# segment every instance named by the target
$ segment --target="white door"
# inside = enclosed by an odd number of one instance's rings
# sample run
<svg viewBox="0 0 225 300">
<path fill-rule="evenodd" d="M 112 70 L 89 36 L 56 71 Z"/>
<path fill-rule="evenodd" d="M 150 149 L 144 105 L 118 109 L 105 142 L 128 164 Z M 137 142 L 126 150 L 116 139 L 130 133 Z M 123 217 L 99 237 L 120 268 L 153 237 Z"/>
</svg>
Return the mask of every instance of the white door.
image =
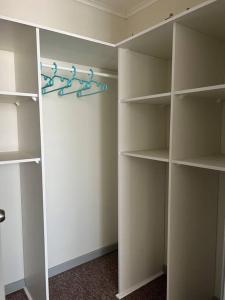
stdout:
<svg viewBox="0 0 225 300">
<path fill-rule="evenodd" d="M 5 298 L 4 285 L 3 281 L 2 262 L 2 257 L 1 252 L 2 248 L 1 241 L 1 225 L 3 221 L 4 223 L 5 218 L 5 214 L 4 210 L 0 209 L 0 300 L 4 300 Z"/>
</svg>

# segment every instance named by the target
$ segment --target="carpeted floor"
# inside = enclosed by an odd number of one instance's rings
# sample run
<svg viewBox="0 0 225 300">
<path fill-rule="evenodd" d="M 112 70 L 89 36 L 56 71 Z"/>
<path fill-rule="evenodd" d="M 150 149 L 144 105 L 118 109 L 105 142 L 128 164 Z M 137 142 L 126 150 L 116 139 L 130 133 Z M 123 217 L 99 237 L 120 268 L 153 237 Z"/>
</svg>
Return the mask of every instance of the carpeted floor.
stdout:
<svg viewBox="0 0 225 300">
<path fill-rule="evenodd" d="M 50 279 L 50 300 L 107 300 L 116 299 L 115 295 L 117 292 L 117 276 L 118 270 L 117 253 L 110 254 L 70 270 L 54 277 Z M 166 276 L 162 276 L 156 280 L 123 299 L 126 300 L 166 300 Z M 27 299 L 23 291 L 19 291 L 6 297 L 7 300 L 27 300 Z"/>
</svg>

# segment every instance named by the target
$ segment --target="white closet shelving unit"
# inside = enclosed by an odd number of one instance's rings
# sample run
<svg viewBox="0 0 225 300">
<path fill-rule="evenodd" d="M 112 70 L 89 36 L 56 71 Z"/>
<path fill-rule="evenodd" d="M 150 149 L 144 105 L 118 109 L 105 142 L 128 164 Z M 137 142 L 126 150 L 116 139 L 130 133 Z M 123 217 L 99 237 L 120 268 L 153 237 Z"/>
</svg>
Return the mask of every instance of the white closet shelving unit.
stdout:
<svg viewBox="0 0 225 300">
<path fill-rule="evenodd" d="M 12 265 L 17 265 L 17 257 L 23 250 L 23 260 L 24 264 L 21 268 L 20 273 L 14 276 L 23 276 L 25 281 L 27 293 L 35 299 L 46 299 L 48 294 L 46 264 L 47 266 L 45 247 L 44 222 L 45 216 L 43 199 L 41 157 L 40 118 L 39 109 L 38 60 L 36 28 L 31 27 L 1 19 L 0 24 L 1 37 L 0 46 L 0 134 L 0 175 L 1 179 L 0 186 L 0 206 L 6 210 L 6 222 L 1 226 L 2 232 L 3 265 L 1 267 L 4 277 L 4 282 L 7 283 L 12 274 L 9 274 Z M 14 241 L 21 245 L 21 248 L 15 250 Z"/>
<path fill-rule="evenodd" d="M 24 275 L 27 293 L 35 300 L 49 299 L 48 290 L 48 268 L 46 222 L 46 169 L 44 151 L 43 101 L 41 91 L 40 61 L 50 64 L 54 61 L 93 67 L 111 71 L 114 77 L 117 67 L 116 47 L 119 47 L 119 102 L 118 106 L 119 138 L 119 299 L 145 284 L 163 274 L 167 265 L 167 300 L 188 300 L 223 299 L 224 274 L 225 164 L 225 103 L 225 4 L 223 0 L 210 0 L 202 4 L 122 42 L 117 45 L 113 45 L 46 28 L 37 28 L 32 24 L 23 24 L 18 21 L 1 18 L 0 25 L 1 32 L 0 51 L 0 181 L 1 207 L 7 207 L 6 212 L 9 223 L 4 224 L 4 231 L 10 237 L 7 245 L 2 244 L 4 260 L 3 266 L 5 282 L 9 278 L 7 261 L 13 264 L 16 255 L 15 251 L 23 251 L 24 263 Z M 23 240 L 23 249 L 13 249 L 13 239 Z M 12 226 L 14 219 L 18 220 L 14 232 L 7 232 L 7 226 Z M 106 150 L 113 155 L 111 146 Z"/>
<path fill-rule="evenodd" d="M 119 291 L 118 298 L 122 299 L 126 295 L 163 274 L 167 268 L 167 300 L 223 299 L 224 287 L 224 239 L 225 203 L 224 199 L 225 143 L 224 107 L 225 93 L 225 50 L 225 1 L 207 1 L 202 5 L 196 7 L 120 43 L 119 48 Z"/>
</svg>

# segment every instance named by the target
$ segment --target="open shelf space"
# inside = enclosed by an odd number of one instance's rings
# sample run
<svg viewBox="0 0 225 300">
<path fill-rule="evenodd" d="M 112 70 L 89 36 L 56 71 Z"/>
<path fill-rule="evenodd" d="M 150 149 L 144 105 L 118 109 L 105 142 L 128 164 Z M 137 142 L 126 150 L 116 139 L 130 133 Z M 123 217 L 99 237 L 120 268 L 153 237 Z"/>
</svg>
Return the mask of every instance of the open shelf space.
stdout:
<svg viewBox="0 0 225 300">
<path fill-rule="evenodd" d="M 153 102 L 159 100 L 168 102 L 169 93 L 171 92 L 171 57 L 167 59 L 155 57 L 124 49 L 119 49 L 119 78 L 121 82 L 119 89 L 119 99 L 123 100 L 138 101 L 147 100 L 147 98 Z M 158 98 L 160 99 L 153 99 Z"/>
<path fill-rule="evenodd" d="M 119 178 L 120 182 L 119 189 L 119 260 L 119 296 L 122 298 L 137 287 L 137 283 L 142 284 L 147 282 L 154 278 L 163 274 L 164 266 L 166 265 L 167 233 L 167 216 L 166 218 L 168 187 L 168 164 L 156 161 L 137 159 L 132 159 L 126 156 L 120 155 L 119 160 L 120 165 L 119 172 Z"/>
<path fill-rule="evenodd" d="M 209 35 L 205 34 L 199 32 L 179 24 L 175 24 L 175 38 L 174 45 L 175 43 L 174 58 L 174 81 L 175 91 L 190 90 L 198 88 L 202 88 L 211 86 L 224 85 L 225 81 L 225 68 L 224 64 L 225 56 L 225 45 L 224 40 L 217 39 Z"/>
<path fill-rule="evenodd" d="M 53 60 L 66 61 L 69 63 L 74 64 L 90 66 L 108 70 L 117 70 L 117 48 L 112 46 L 107 43 L 102 43 L 94 42 L 89 40 L 63 34 L 46 30 L 40 30 L 41 57 Z"/>
<path fill-rule="evenodd" d="M 153 160 L 165 162 L 169 162 L 169 150 L 167 149 L 161 149 L 159 150 L 148 150 L 130 151 L 122 152 L 121 154 L 125 156 L 127 156 L 139 158 Z"/>
<path fill-rule="evenodd" d="M 224 269 L 223 262 L 224 234 L 225 200 L 225 174 L 222 172 L 175 165 L 173 163 L 171 173 L 171 185 L 169 207 L 170 214 L 169 219 L 169 255 L 168 259 L 169 263 L 168 272 L 168 293 L 169 299 L 178 300 L 184 300 L 215 299 L 222 299 L 221 291 L 223 287 L 221 277 Z"/>
<path fill-rule="evenodd" d="M 22 152 L 18 151 L 14 151 L 10 152 L 0 152 L 0 165 L 9 164 L 21 163 L 28 162 L 34 162 L 38 163 L 40 162 L 40 158 L 36 156 L 29 153 Z"/>
<path fill-rule="evenodd" d="M 0 24 L 1 37 L 0 44 L 0 90 L 5 91 L 23 93 L 38 93 L 38 89 L 37 84 L 38 80 L 37 65 L 36 29 L 32 27 L 0 19 Z"/>
<path fill-rule="evenodd" d="M 174 101 L 174 105 L 172 131 L 172 160 L 177 163 L 222 171 L 225 171 L 225 106 L 223 101 L 218 101 L 218 99 L 222 99 L 218 94 L 214 95 L 214 91 L 210 98 L 208 92 L 202 91 L 204 92 L 198 92 L 194 94 L 188 94 L 181 96 L 175 96 Z"/>
<path fill-rule="evenodd" d="M 168 93 L 161 93 L 153 95 L 149 95 L 140 97 L 133 98 L 123 99 L 120 100 L 121 103 L 142 103 L 157 104 L 161 104 L 159 105 L 166 104 L 170 104 L 171 100 L 171 94 L 170 92 Z"/>
<path fill-rule="evenodd" d="M 0 91 L 0 103 L 15 103 L 20 102 L 33 101 L 37 101 L 38 98 L 38 94 L 26 93 L 12 92 Z"/>
</svg>

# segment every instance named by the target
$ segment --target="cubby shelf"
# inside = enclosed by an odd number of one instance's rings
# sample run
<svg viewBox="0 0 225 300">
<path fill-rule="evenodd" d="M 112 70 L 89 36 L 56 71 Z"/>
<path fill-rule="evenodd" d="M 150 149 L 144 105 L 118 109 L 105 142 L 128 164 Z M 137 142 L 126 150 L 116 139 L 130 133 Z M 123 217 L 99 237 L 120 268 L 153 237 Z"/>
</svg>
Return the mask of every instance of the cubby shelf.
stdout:
<svg viewBox="0 0 225 300">
<path fill-rule="evenodd" d="M 171 93 L 169 92 L 167 93 L 162 93 L 151 95 L 150 95 L 139 97 L 125 99 L 121 99 L 120 102 L 123 103 L 141 103 L 158 104 L 170 104 L 171 98 Z"/>
<path fill-rule="evenodd" d="M 140 158 L 145 159 L 160 161 L 165 162 L 169 162 L 169 150 L 167 149 L 160 149 L 158 150 L 146 150 L 130 151 L 122 152 L 121 154 L 125 156 Z"/>
<path fill-rule="evenodd" d="M 28 101 L 32 100 L 35 101 L 38 99 L 38 94 L 30 93 L 11 92 L 8 91 L 0 91 L 0 103 L 12 103 Z"/>
<path fill-rule="evenodd" d="M 178 91 L 175 92 L 176 95 L 184 96 L 187 95 L 199 97 L 209 99 L 218 99 L 222 100 L 225 99 L 225 84 L 220 84 L 222 85 L 217 85 L 204 87 L 192 89 L 190 89 Z"/>
<path fill-rule="evenodd" d="M 176 164 L 188 166 L 191 166 L 201 168 L 213 170 L 221 171 L 225 172 L 225 155 L 223 154 L 219 154 L 217 155 L 205 156 L 201 156 L 199 157 L 186 159 L 178 160 L 173 160 L 172 162 Z"/>
<path fill-rule="evenodd" d="M 1 152 L 0 155 L 0 165 L 11 164 L 23 163 L 28 162 L 34 162 L 38 163 L 40 162 L 40 158 L 36 156 L 29 153 L 18 151 L 15 151 L 11 152 Z"/>
</svg>

